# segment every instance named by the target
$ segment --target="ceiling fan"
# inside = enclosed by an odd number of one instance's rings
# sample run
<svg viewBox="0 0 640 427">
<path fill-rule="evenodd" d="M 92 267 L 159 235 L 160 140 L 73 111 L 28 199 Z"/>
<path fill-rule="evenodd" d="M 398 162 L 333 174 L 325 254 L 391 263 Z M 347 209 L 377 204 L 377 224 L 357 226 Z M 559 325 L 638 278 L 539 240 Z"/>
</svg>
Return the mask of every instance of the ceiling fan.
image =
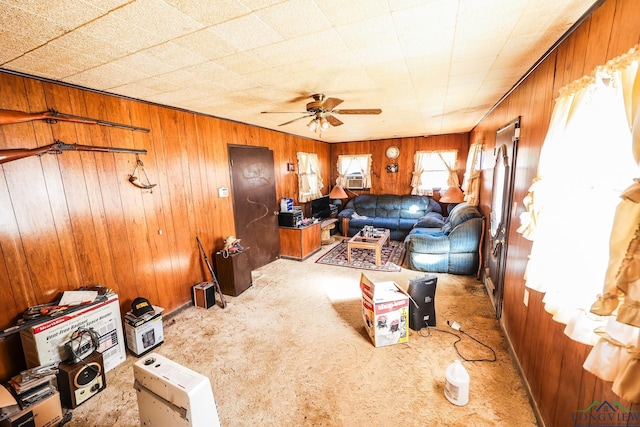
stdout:
<svg viewBox="0 0 640 427">
<path fill-rule="evenodd" d="M 287 125 L 296 121 L 311 117 L 311 121 L 306 126 L 312 131 L 324 131 L 328 130 L 330 126 L 339 126 L 344 123 L 333 115 L 338 114 L 380 114 L 382 109 L 338 109 L 334 108 L 345 101 L 341 99 L 331 97 L 326 98 L 324 94 L 312 94 L 313 101 L 306 104 L 306 112 L 276 112 L 262 111 L 263 114 L 291 113 L 304 114 L 303 116 L 297 118 L 280 124 L 279 126 Z"/>
</svg>

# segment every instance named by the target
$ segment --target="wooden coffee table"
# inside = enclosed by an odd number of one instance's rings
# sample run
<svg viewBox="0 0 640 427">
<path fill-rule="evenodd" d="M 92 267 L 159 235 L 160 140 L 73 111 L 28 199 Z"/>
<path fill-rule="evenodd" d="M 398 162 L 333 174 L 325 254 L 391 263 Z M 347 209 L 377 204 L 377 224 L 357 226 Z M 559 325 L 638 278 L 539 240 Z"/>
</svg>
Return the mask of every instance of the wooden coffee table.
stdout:
<svg viewBox="0 0 640 427">
<path fill-rule="evenodd" d="M 375 263 L 378 267 L 381 263 L 381 252 L 382 246 L 388 243 L 390 235 L 390 229 L 386 229 L 382 230 L 377 230 L 373 237 L 366 237 L 362 235 L 362 231 L 360 231 L 347 241 L 347 261 L 351 263 L 351 251 L 353 248 L 370 249 L 375 250 Z"/>
</svg>

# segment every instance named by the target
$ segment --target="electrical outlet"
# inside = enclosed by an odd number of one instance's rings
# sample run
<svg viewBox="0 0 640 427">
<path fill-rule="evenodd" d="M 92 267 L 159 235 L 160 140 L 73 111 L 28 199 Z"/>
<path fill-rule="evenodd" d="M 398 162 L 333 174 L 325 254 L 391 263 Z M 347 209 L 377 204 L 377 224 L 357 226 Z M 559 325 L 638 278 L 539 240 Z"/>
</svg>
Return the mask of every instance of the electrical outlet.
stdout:
<svg viewBox="0 0 640 427">
<path fill-rule="evenodd" d="M 529 293 L 528 289 L 525 289 L 524 291 L 524 295 L 523 302 L 526 307 L 528 307 L 529 297 Z"/>
</svg>

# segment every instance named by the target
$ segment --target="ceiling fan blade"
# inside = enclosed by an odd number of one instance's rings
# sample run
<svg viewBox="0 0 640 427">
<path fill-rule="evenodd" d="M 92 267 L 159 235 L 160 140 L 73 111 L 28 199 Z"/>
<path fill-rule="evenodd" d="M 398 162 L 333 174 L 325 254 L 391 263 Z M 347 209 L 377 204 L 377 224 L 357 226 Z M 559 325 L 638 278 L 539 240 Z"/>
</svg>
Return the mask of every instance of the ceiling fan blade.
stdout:
<svg viewBox="0 0 640 427">
<path fill-rule="evenodd" d="M 325 117 L 328 122 L 334 127 L 339 126 L 343 124 L 344 123 L 335 117 L 329 114 L 326 114 Z"/>
<path fill-rule="evenodd" d="M 262 111 L 261 114 L 305 114 L 308 112 L 290 111 Z"/>
<path fill-rule="evenodd" d="M 286 122 L 279 125 L 280 126 L 288 125 L 289 124 L 294 122 L 305 118 L 311 117 L 315 114 L 309 114 L 304 116 L 303 116 Z"/>
<path fill-rule="evenodd" d="M 333 98 L 331 97 L 326 99 L 325 99 L 322 104 L 322 108 L 326 110 L 331 110 L 343 102 L 345 102 L 342 100 L 337 98 Z"/>
<path fill-rule="evenodd" d="M 341 114 L 379 114 L 383 111 L 380 109 L 342 109 L 340 110 L 332 110 L 332 113 Z"/>
</svg>

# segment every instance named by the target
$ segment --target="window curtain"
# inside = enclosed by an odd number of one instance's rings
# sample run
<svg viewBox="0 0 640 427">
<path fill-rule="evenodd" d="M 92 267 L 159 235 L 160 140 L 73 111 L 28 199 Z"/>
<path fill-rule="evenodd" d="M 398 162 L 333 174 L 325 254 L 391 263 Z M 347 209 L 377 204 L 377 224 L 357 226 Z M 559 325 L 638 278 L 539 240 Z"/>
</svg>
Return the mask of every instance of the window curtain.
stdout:
<svg viewBox="0 0 640 427">
<path fill-rule="evenodd" d="M 594 346 L 584 364 L 584 368 L 606 381 L 613 381 L 612 391 L 631 402 L 640 402 L 640 242 L 640 184 L 633 179 L 639 175 L 640 153 L 640 77 L 637 72 L 640 55 L 636 47 L 626 54 L 595 69 L 593 73 L 561 89 L 553 111 L 549 129 L 541 150 L 538 172 L 524 201 L 527 210 L 522 216 L 518 231 L 533 242 L 525 275 L 526 286 L 544 293 L 545 309 L 552 314 L 554 320 L 566 324 L 565 333 L 573 339 Z"/>
<path fill-rule="evenodd" d="M 411 186 L 412 188 L 411 194 L 416 195 L 424 195 L 425 193 L 422 181 L 422 176 L 425 171 L 424 165 L 425 165 L 432 154 L 431 152 L 418 151 L 414 155 L 414 170 L 412 174 Z"/>
<path fill-rule="evenodd" d="M 311 153 L 297 152 L 298 168 L 298 178 L 299 192 L 298 201 L 301 203 L 308 202 L 322 196 L 323 181 L 320 172 L 320 167 L 317 154 Z"/>
<path fill-rule="evenodd" d="M 467 160 L 466 167 L 461 188 L 464 194 L 464 200 L 470 205 L 475 206 L 479 206 L 480 181 L 481 173 L 481 164 L 480 164 L 482 149 L 482 142 L 479 142 L 471 144 Z"/>
<path fill-rule="evenodd" d="M 448 178 L 447 183 L 449 187 L 459 187 L 460 185 L 458 176 L 455 168 L 455 164 L 457 160 L 457 155 L 453 157 L 448 160 L 444 157 L 441 151 L 438 151 L 437 154 L 440 159 L 445 166 L 449 173 L 449 177 Z"/>
<path fill-rule="evenodd" d="M 346 187 L 346 176 L 347 174 L 356 170 L 362 173 L 364 186 L 366 188 L 371 188 L 372 182 L 371 178 L 372 158 L 372 154 L 362 154 L 358 155 L 338 155 L 337 168 L 338 176 L 336 180 L 336 185 Z"/>
</svg>

